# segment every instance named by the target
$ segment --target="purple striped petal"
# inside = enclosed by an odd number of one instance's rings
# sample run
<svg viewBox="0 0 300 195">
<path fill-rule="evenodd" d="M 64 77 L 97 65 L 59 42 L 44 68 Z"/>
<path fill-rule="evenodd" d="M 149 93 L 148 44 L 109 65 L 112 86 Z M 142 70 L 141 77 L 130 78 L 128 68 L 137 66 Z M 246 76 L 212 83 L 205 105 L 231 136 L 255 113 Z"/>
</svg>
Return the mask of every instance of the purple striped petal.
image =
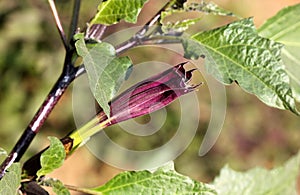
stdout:
<svg viewBox="0 0 300 195">
<path fill-rule="evenodd" d="M 168 105 L 177 98 L 190 92 L 201 84 L 192 86 L 187 84 L 191 80 L 192 72 L 196 70 L 194 69 L 187 71 L 183 67 L 185 63 L 181 63 L 159 74 L 142 81 L 138 83 L 126 90 L 122 93 L 113 99 L 110 103 L 111 112 L 111 116 L 110 125 L 124 121 L 133 118 L 147 114 L 158 110 Z M 107 120 L 107 118 L 102 110 L 97 114 L 101 122 Z"/>
</svg>

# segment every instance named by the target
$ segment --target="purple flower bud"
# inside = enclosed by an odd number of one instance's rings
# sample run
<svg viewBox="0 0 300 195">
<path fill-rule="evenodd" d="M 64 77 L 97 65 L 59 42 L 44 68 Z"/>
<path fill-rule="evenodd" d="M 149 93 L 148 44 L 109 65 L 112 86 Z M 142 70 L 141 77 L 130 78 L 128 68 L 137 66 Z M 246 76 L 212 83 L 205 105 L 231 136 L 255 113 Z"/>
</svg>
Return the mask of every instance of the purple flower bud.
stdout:
<svg viewBox="0 0 300 195">
<path fill-rule="evenodd" d="M 109 121 L 110 122 L 107 126 L 127 120 L 133 118 L 153 112 L 162 108 L 169 104 L 177 98 L 190 92 L 200 85 L 200 84 L 192 86 L 187 84 L 192 78 L 192 73 L 195 69 L 187 71 L 183 67 L 186 62 L 175 66 L 159 74 L 142 81 L 138 83 L 126 90 L 122 93 L 116 97 L 110 102 L 111 114 Z M 100 123 L 108 119 L 104 112 L 101 110 L 97 115 L 100 120 L 99 123 Z"/>
</svg>

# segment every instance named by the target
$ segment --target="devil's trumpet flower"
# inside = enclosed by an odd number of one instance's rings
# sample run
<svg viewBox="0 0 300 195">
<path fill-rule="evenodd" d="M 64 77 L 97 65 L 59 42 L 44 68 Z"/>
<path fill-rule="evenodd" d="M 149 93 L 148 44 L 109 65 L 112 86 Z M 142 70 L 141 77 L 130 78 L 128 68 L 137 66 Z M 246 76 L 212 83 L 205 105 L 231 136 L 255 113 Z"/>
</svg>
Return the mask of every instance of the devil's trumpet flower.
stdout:
<svg viewBox="0 0 300 195">
<path fill-rule="evenodd" d="M 194 69 L 187 71 L 183 68 L 185 63 L 181 63 L 163 72 L 138 83 L 126 90 L 109 102 L 110 108 L 110 117 L 107 116 L 102 109 L 97 114 L 94 118 L 82 127 L 76 130 L 61 140 L 64 145 L 67 156 L 86 141 L 90 137 L 106 127 L 117 123 L 153 112 L 162 108 L 169 104 L 177 98 L 190 92 L 195 90 L 200 84 L 196 85 L 189 85 Z M 23 168 L 27 173 L 29 175 L 35 175 L 37 170 L 39 170 L 40 166 L 39 157 L 42 153 L 39 153 L 24 164 Z"/>
<path fill-rule="evenodd" d="M 70 136 L 74 141 L 74 146 L 75 146 L 102 129 L 106 127 L 117 123 L 153 112 L 162 108 L 169 104 L 177 98 L 190 92 L 200 85 L 190 85 L 188 84 L 191 79 L 194 69 L 187 71 L 183 68 L 185 63 L 181 63 L 163 72 L 138 83 L 126 90 L 109 102 L 110 108 L 110 118 L 101 109 L 98 113 L 95 118 L 91 120 L 89 124 L 71 134 Z M 79 140 L 78 137 L 82 137 Z"/>
<path fill-rule="evenodd" d="M 111 114 L 110 125 L 126 120 L 150 113 L 160 109 L 164 107 L 169 104 L 178 97 L 183 95 L 194 90 L 198 86 L 193 86 L 187 85 L 191 78 L 192 73 L 195 69 L 186 72 L 183 66 L 186 63 L 182 63 L 163 72 L 162 73 L 142 81 L 131 87 L 112 100 L 110 104 Z M 102 110 L 98 113 L 98 117 L 102 120 L 104 114 Z"/>
</svg>

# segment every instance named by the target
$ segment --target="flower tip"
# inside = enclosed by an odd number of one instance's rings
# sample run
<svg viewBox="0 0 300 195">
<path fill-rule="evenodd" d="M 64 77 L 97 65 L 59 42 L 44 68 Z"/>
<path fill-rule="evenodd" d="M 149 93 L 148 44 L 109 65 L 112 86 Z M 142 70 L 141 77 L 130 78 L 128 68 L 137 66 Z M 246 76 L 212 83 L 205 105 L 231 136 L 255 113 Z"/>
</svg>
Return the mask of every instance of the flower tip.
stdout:
<svg viewBox="0 0 300 195">
<path fill-rule="evenodd" d="M 195 68 L 190 70 L 189 70 L 185 72 L 185 81 L 188 82 L 191 80 L 192 74 L 195 70 L 198 70 Z"/>
<path fill-rule="evenodd" d="M 198 90 L 198 87 L 202 85 L 203 83 L 204 85 L 204 82 L 200 82 L 200 83 L 188 86 L 187 89 L 187 91 L 193 91 Z"/>
<path fill-rule="evenodd" d="M 185 74 L 185 70 L 183 66 L 189 62 L 187 61 L 185 62 L 183 62 L 175 66 L 176 70 L 176 72 L 180 72 L 181 74 Z"/>
<path fill-rule="evenodd" d="M 179 64 L 180 65 L 182 66 L 188 63 L 190 61 L 186 61 Z"/>
<path fill-rule="evenodd" d="M 197 88 L 203 84 L 204 84 L 204 82 L 201 82 L 199 83 L 191 86 L 194 88 Z"/>
</svg>

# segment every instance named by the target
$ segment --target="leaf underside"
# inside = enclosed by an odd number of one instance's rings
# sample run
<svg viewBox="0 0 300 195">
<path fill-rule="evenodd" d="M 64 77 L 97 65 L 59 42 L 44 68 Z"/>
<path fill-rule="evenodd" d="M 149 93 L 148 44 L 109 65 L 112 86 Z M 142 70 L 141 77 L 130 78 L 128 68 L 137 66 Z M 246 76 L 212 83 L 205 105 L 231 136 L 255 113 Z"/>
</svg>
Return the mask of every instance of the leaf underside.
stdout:
<svg viewBox="0 0 300 195">
<path fill-rule="evenodd" d="M 110 108 L 108 102 L 112 99 L 119 89 L 122 83 L 125 79 L 128 68 L 132 66 L 131 60 L 127 57 L 117 57 L 113 46 L 109 44 L 104 42 L 91 44 L 85 44 L 84 38 L 80 38 L 75 44 L 78 54 L 82 57 L 87 73 L 91 90 L 95 98 L 107 116 L 110 116 Z"/>
</svg>

